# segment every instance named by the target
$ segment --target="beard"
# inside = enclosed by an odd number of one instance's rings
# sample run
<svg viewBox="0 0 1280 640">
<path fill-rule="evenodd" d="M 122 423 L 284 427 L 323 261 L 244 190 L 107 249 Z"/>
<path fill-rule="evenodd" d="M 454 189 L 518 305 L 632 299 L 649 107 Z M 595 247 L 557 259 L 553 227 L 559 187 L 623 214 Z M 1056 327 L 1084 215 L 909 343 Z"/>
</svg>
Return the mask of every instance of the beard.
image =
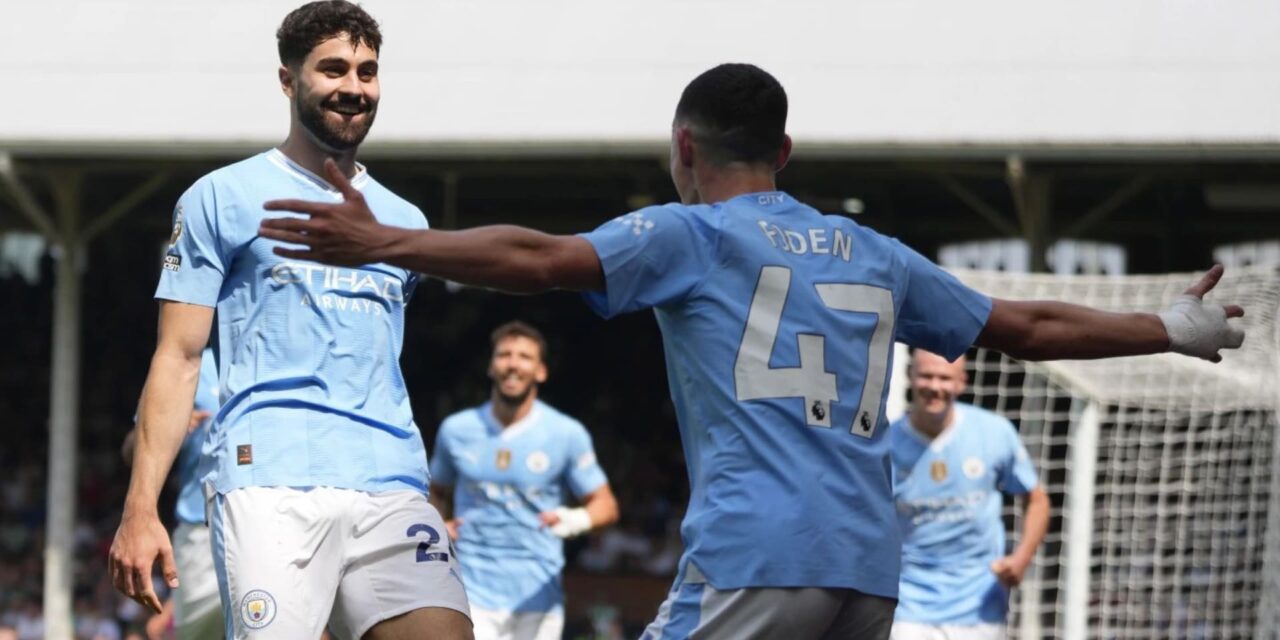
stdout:
<svg viewBox="0 0 1280 640">
<path fill-rule="evenodd" d="M 530 384 L 521 391 L 515 394 L 509 394 L 503 391 L 500 386 L 495 386 L 496 393 L 499 399 L 504 403 L 510 406 L 514 406 L 522 404 L 532 393 L 536 385 Z"/>
<path fill-rule="evenodd" d="M 376 117 L 377 103 L 362 99 L 357 101 L 353 100 L 332 99 L 309 103 L 299 90 L 295 99 L 295 104 L 301 124 L 324 146 L 335 151 L 346 151 L 359 146 L 367 135 Z M 326 117 L 329 107 L 338 105 L 357 106 L 365 116 L 362 122 L 333 122 Z"/>
</svg>

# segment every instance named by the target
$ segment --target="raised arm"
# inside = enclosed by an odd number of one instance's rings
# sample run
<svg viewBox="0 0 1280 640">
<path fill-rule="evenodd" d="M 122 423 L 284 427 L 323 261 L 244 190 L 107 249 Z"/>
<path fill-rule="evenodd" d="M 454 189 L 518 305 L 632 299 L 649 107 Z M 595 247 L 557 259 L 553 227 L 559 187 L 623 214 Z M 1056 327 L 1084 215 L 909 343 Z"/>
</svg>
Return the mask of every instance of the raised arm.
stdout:
<svg viewBox="0 0 1280 640">
<path fill-rule="evenodd" d="M 362 196 L 331 160 L 324 164 L 328 180 L 343 192 L 344 202 L 335 204 L 290 200 L 266 202 L 265 209 L 306 213 L 310 218 L 279 218 L 262 221 L 260 236 L 308 248 L 304 249 L 275 248 L 277 255 L 339 265 L 356 265 L 381 262 L 465 284 L 498 289 L 513 293 L 536 293 L 553 289 L 600 290 L 604 288 L 604 277 L 598 257 L 589 243 L 580 237 L 552 235 L 517 226 L 501 225 L 458 231 L 412 230 L 379 224 Z"/>
<path fill-rule="evenodd" d="M 1223 276 L 1223 266 L 1217 265 L 1198 282 L 1186 290 L 1170 308 L 1158 314 L 1144 313 L 1113 313 L 1064 302 L 992 300 L 992 309 L 986 324 L 976 340 L 978 346 L 994 349 L 1023 360 L 1088 359 L 1149 354 L 1172 351 L 1216 362 L 1221 360 L 1219 349 L 1240 347 L 1244 332 L 1229 325 L 1226 319 L 1242 317 L 1245 311 L 1239 306 L 1204 303 L 1203 298 Z"/>
<path fill-rule="evenodd" d="M 162 300 L 157 344 L 141 400 L 133 450 L 132 474 L 120 525 L 110 552 L 109 567 L 116 589 L 159 613 L 162 607 L 151 585 L 151 570 L 156 559 L 160 557 L 163 575 L 170 587 L 178 587 L 178 577 L 167 532 L 159 519 L 157 502 L 171 465 L 187 433 L 200 369 L 202 351 L 207 342 L 213 315 L 213 308 Z"/>
</svg>

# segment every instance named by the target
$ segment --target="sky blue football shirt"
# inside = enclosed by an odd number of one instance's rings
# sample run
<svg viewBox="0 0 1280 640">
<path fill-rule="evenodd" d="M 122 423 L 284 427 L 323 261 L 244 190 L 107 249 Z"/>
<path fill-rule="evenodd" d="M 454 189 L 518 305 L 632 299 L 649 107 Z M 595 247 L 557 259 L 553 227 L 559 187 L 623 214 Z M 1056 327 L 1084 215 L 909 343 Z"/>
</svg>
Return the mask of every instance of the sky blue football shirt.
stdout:
<svg viewBox="0 0 1280 640">
<path fill-rule="evenodd" d="M 504 429 L 493 415 L 490 403 L 454 414 L 442 422 L 432 454 L 431 467 L 435 484 L 454 487 L 454 516 L 463 520 L 456 545 L 469 600 L 474 606 L 495 611 L 534 612 L 562 611 L 563 597 L 560 574 L 564 564 L 563 543 L 539 522 L 538 514 L 566 504 L 566 497 L 580 498 L 598 490 L 607 483 L 586 429 L 577 421 L 538 401 L 528 416 Z"/>
<path fill-rule="evenodd" d="M 894 339 L 952 357 L 963 354 L 984 326 L 990 311 L 990 299 L 970 289 L 904 245 L 839 216 L 825 216 L 781 192 L 745 194 L 717 204 L 652 206 L 620 217 L 584 235 L 598 253 L 606 279 L 606 291 L 585 295 L 588 304 L 605 317 L 652 307 L 663 335 L 668 377 L 690 476 L 691 498 L 681 532 L 687 549 L 680 565 L 694 564 L 714 588 L 834 586 L 893 598 L 898 590 L 900 547 L 894 508 L 884 404 Z"/>
<path fill-rule="evenodd" d="M 203 176 L 179 199 L 156 298 L 215 307 L 222 408 L 211 427 L 211 467 L 204 480 L 223 493 L 245 486 L 334 487 L 373 492 L 410 489 L 426 493 L 428 480 L 425 450 L 412 415 L 399 365 L 405 304 L 418 278 L 407 270 L 379 263 L 351 269 L 288 259 L 271 253 L 280 244 L 257 236 L 260 220 L 280 214 L 263 210 L 264 201 L 283 198 L 341 201 L 339 192 L 274 149 Z M 351 183 L 362 192 L 381 222 L 401 227 L 424 229 L 428 224 L 420 210 L 375 182 L 362 167 Z"/>
<path fill-rule="evenodd" d="M 932 441 L 911 426 L 907 415 L 898 420 L 889 429 L 896 480 L 895 492 L 900 526 L 904 537 L 902 578 L 895 620 L 934 624 L 956 624 L 1005 623 L 1008 592 L 997 580 L 989 564 L 1006 554 L 1001 492 L 1024 494 L 1038 486 L 1037 474 L 1011 422 L 985 409 L 957 403 L 955 421 Z"/>
</svg>

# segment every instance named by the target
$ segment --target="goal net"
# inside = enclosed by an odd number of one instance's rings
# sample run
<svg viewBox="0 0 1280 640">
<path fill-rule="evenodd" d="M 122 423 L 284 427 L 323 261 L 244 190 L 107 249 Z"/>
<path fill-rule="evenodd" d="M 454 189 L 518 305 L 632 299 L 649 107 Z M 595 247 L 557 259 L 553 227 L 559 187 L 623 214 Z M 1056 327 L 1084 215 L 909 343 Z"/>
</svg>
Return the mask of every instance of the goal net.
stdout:
<svg viewBox="0 0 1280 640">
<path fill-rule="evenodd" d="M 1280 397 L 1280 352 L 1276 318 L 1280 303 L 1280 275 L 1275 268 L 1231 269 L 1209 299 L 1245 305 L 1246 344 L 1216 364 L 1171 354 L 1096 361 L 1025 363 L 982 349 L 970 361 L 970 401 L 1012 419 L 1033 459 L 1053 505 L 1050 531 L 1024 584 L 1012 597 L 1011 638 L 1276 638 L 1280 623 L 1280 463 L 1275 435 Z M 1150 276 L 1064 276 L 954 271 L 968 285 L 1000 298 L 1063 300 L 1116 311 L 1161 310 L 1197 278 L 1189 274 Z M 1019 508 L 1005 510 L 1013 541 L 1021 528 Z"/>
</svg>

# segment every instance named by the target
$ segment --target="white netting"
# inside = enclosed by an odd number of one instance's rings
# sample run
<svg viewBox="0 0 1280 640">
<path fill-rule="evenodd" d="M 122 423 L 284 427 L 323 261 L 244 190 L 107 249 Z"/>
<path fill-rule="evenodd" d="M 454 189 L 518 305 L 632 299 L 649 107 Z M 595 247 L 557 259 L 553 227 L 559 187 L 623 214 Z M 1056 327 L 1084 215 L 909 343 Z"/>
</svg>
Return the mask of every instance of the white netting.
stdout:
<svg viewBox="0 0 1280 640">
<path fill-rule="evenodd" d="M 1280 625 L 1280 529 L 1280 491 L 1276 485 L 1275 433 L 1280 399 L 1277 312 L 1280 308 L 1280 280 L 1275 269 L 1234 269 L 1209 298 L 1245 305 L 1246 345 L 1216 365 L 1180 356 L 1166 355 L 1083 362 L 1023 363 L 982 350 L 970 362 L 972 402 L 996 410 L 1015 422 L 1054 504 L 1050 530 L 1024 588 L 1014 594 L 1010 636 L 1025 638 L 1276 638 Z M 1160 310 L 1195 280 L 1195 276 L 1077 277 L 957 271 L 957 276 L 975 288 L 1000 298 L 1064 300 L 1112 310 Z M 1008 509 L 1013 539 L 1021 526 L 1016 509 Z"/>
</svg>

